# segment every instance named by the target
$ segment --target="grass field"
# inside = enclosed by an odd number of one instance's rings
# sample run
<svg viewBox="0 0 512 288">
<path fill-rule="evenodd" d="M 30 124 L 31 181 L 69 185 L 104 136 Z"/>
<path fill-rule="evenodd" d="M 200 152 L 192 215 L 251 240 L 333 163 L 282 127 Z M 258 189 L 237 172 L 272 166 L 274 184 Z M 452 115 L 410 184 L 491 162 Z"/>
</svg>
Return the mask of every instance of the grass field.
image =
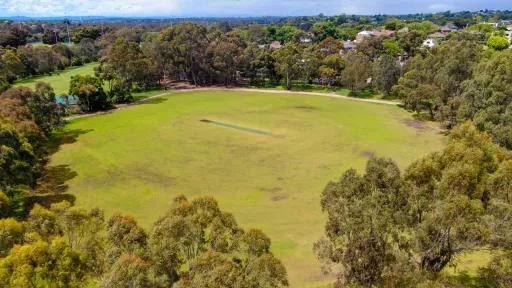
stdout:
<svg viewBox="0 0 512 288">
<path fill-rule="evenodd" d="M 24 79 L 16 82 L 14 86 L 24 86 L 32 88 L 35 88 L 35 84 L 39 81 L 47 82 L 53 87 L 55 92 L 57 95 L 69 92 L 69 85 L 71 77 L 77 75 L 94 75 L 94 69 L 97 65 L 97 63 L 89 63 L 82 66 L 76 67 L 72 67 L 67 69 L 54 72 L 52 75 L 47 75 Z"/>
<path fill-rule="evenodd" d="M 223 210 L 232 212 L 243 228 L 260 228 L 271 237 L 275 254 L 285 263 L 288 271 L 291 287 L 319 287 L 330 282 L 331 278 L 321 273 L 312 251 L 312 244 L 322 236 L 325 220 L 319 205 L 320 194 L 328 181 L 336 179 L 350 166 L 361 170 L 370 155 L 393 157 L 402 168 L 412 161 L 443 146 L 444 138 L 433 125 L 417 122 L 405 111 L 396 106 L 365 103 L 320 97 L 246 92 L 205 91 L 201 92 L 173 93 L 168 96 L 108 114 L 74 120 L 66 126 L 60 134 L 63 144 L 51 159 L 49 168 L 64 173 L 68 180 L 61 188 L 76 197 L 77 206 L 103 208 L 109 214 L 116 210 L 132 213 L 147 228 L 168 209 L 173 198 L 181 194 L 188 196 L 211 195 L 218 200 Z"/>
</svg>

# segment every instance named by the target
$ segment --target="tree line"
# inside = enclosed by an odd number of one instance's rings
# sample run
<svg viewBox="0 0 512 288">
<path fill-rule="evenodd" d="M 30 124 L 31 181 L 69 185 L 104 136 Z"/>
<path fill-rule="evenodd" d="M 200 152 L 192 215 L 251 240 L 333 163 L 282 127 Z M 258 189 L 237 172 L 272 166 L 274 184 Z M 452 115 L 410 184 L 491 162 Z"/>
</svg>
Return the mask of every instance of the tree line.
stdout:
<svg viewBox="0 0 512 288">
<path fill-rule="evenodd" d="M 155 287 L 239 287 L 243 288 L 264 287 L 284 287 L 288 285 L 286 271 L 282 264 L 270 251 L 271 240 L 262 232 L 254 229 L 245 231 L 240 228 L 231 214 L 221 211 L 216 201 L 210 197 L 197 198 L 191 201 L 182 196 L 176 198 L 168 212 L 154 223 L 149 233 L 140 227 L 134 218 L 128 215 L 116 213 L 106 220 L 101 209 L 86 210 L 74 207 L 67 202 L 56 203 L 47 208 L 36 204 L 25 220 L 21 221 L 11 218 L 0 219 L 0 287 L 89 287 L 94 286 L 107 288 L 126 287 L 150 288 Z"/>
<path fill-rule="evenodd" d="M 472 122 L 465 122 L 451 131 L 448 144 L 443 150 L 426 156 L 414 162 L 402 172 L 392 159 L 374 157 L 369 160 L 362 175 L 353 169 L 346 171 L 339 180 L 328 183 L 321 196 L 321 205 L 328 218 L 325 228 L 325 237 L 316 243 L 314 249 L 327 271 L 338 271 L 337 287 L 510 287 L 512 266 L 511 248 L 512 208 L 512 155 L 510 151 L 494 143 L 488 133 L 479 131 Z M 461 254 L 488 248 L 498 252 L 489 265 L 480 269 L 471 283 L 463 278 L 450 277 L 441 272 Z M 342 265 L 340 271 L 336 265 Z"/>
</svg>

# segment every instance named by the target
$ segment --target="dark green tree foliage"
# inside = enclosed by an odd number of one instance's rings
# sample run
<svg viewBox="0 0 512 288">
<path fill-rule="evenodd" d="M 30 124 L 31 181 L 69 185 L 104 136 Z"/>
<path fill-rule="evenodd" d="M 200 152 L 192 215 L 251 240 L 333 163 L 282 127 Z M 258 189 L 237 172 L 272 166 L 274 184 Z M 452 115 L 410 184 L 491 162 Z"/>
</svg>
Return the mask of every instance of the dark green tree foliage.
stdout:
<svg viewBox="0 0 512 288">
<path fill-rule="evenodd" d="M 140 227 L 132 216 L 115 213 L 106 223 L 107 237 L 107 243 L 108 247 L 107 252 L 108 261 L 113 263 L 123 254 L 131 254 L 126 261 L 133 262 L 137 262 L 136 260 L 129 257 L 138 257 L 144 259 L 148 257 L 148 249 L 147 245 L 148 237 L 144 230 Z"/>
<path fill-rule="evenodd" d="M 404 102 L 406 108 L 419 112 L 427 111 L 431 118 L 442 122 L 448 127 L 453 127 L 456 123 L 456 115 L 463 90 L 462 83 L 472 77 L 474 68 L 482 56 L 482 49 L 481 45 L 473 41 L 448 41 L 448 42 L 433 49 L 424 56 L 419 55 L 410 60 L 404 69 L 404 75 L 400 79 L 397 86 L 394 87 L 395 92 Z"/>
<path fill-rule="evenodd" d="M 42 42 L 45 44 L 53 45 L 61 41 L 60 37 L 59 36 L 59 32 L 55 30 L 47 29 L 46 29 L 43 34 L 42 37 Z"/>
<path fill-rule="evenodd" d="M 79 97 L 79 103 L 83 111 L 90 112 L 94 111 L 107 109 L 111 106 L 110 102 L 107 96 L 103 90 L 102 81 L 98 78 L 88 75 L 78 75 L 71 77 L 69 94 Z"/>
<path fill-rule="evenodd" d="M 376 61 L 373 66 L 373 82 L 376 88 L 382 92 L 386 95 L 391 92 L 393 86 L 397 84 L 400 77 L 401 69 L 395 58 L 387 54 L 385 54 Z"/>
<path fill-rule="evenodd" d="M 287 286 L 286 271 L 280 262 L 269 252 L 270 240 L 263 233 L 253 230 L 246 232 L 239 228 L 232 215 L 221 211 L 216 201 L 210 197 L 197 198 L 190 202 L 183 196 L 175 199 L 173 208 L 155 223 L 150 240 L 150 247 L 156 274 L 169 285 L 177 281 L 177 287 L 280 287 Z"/>
<path fill-rule="evenodd" d="M 322 207 L 328 216 L 326 231 L 327 240 L 321 240 L 314 246 L 319 258 L 343 265 L 338 285 L 355 284 L 363 286 L 409 287 L 419 284 L 409 281 L 420 281 L 424 275 L 436 276 L 459 254 L 486 246 L 490 246 L 496 249 L 510 249 L 512 240 L 510 216 L 512 212 L 509 189 L 512 185 L 512 154 L 493 143 L 490 136 L 478 130 L 470 121 L 452 130 L 448 144 L 444 150 L 429 155 L 411 164 L 402 176 L 394 163 L 384 159 L 369 159 L 366 174 L 360 177 L 355 170 L 347 170 L 339 181 L 329 183 L 322 194 Z M 491 268 L 486 277 L 496 277 L 502 281 L 503 270 Z M 491 274 L 495 269 L 497 274 Z"/>
<path fill-rule="evenodd" d="M 488 39 L 487 44 L 490 48 L 494 49 L 499 51 L 507 49 L 511 45 L 509 41 L 506 37 L 502 36 L 494 35 Z"/>
<path fill-rule="evenodd" d="M 464 92 L 458 114 L 459 120 L 472 119 L 479 128 L 490 133 L 496 142 L 505 147 L 512 148 L 512 122 L 511 118 L 512 96 L 512 51 L 508 50 L 493 55 L 479 64 L 475 71 L 473 78 L 467 81 L 464 85 Z"/>
<path fill-rule="evenodd" d="M 124 254 L 118 258 L 118 259 L 109 270 L 102 278 L 99 287 L 104 288 L 124 288 L 128 287 L 147 288 L 155 287 L 151 284 L 150 277 L 150 265 L 143 260 L 136 256 L 128 254 Z"/>
<path fill-rule="evenodd" d="M 88 39 L 95 40 L 101 36 L 101 27 L 89 25 L 85 25 L 74 30 L 72 34 L 72 41 L 76 44 L 80 43 L 83 39 Z"/>
<path fill-rule="evenodd" d="M 228 33 L 222 35 L 211 43 L 208 48 L 207 52 L 212 60 L 212 66 L 218 79 L 217 81 L 226 85 L 234 84 L 237 80 L 237 71 L 242 70 L 244 63 L 243 53 L 246 45 L 244 41 L 235 33 Z"/>
<path fill-rule="evenodd" d="M 323 192 L 321 202 L 323 211 L 327 213 L 328 219 L 325 227 L 327 239 L 316 243 L 315 249 L 323 260 L 338 262 L 344 266 L 337 282 L 337 287 L 343 287 L 343 285 L 358 284 L 364 287 L 370 287 L 384 283 L 387 276 L 386 272 L 397 260 L 404 251 L 400 251 L 402 224 L 400 220 L 404 217 L 402 208 L 406 202 L 400 191 L 400 172 L 396 164 L 390 159 L 372 158 L 367 162 L 366 173 L 361 176 L 352 168 L 343 174 L 339 181 L 329 183 Z"/>
<path fill-rule="evenodd" d="M 40 240 L 22 245 L 15 246 L 5 258 L 0 259 L 0 287 L 20 287 L 24 288 L 37 287 L 55 287 L 60 288 L 71 287 L 83 287 L 86 274 L 86 266 L 79 254 L 71 249 L 64 239 L 56 237 L 49 243 Z"/>
<path fill-rule="evenodd" d="M 161 32 L 159 39 L 162 42 L 163 56 L 165 60 L 166 73 L 177 76 L 178 80 L 181 74 L 185 74 L 187 78 L 195 85 L 201 85 L 207 83 L 207 74 L 205 70 L 207 66 L 206 59 L 206 49 L 208 41 L 206 28 L 204 26 L 192 23 L 184 23 L 167 29 Z"/>
<path fill-rule="evenodd" d="M 10 124 L 0 122 L 0 189 L 7 192 L 10 197 L 14 196 L 9 194 L 15 190 L 18 185 L 22 185 L 33 186 L 35 179 L 34 165 L 35 167 L 37 162 L 33 149 L 24 136 L 17 131 Z"/>
<path fill-rule="evenodd" d="M 284 46 L 284 47 L 273 52 L 273 56 L 275 60 L 275 68 L 279 75 L 285 79 L 286 87 L 290 91 L 292 87 L 292 81 L 298 78 L 300 74 L 301 68 L 301 47 L 296 44 L 289 44 Z"/>
<path fill-rule="evenodd" d="M 443 151 L 432 154 L 412 164 L 405 172 L 403 187 L 408 196 L 409 202 L 409 210 L 413 226 L 416 231 L 418 253 L 421 257 L 421 266 L 428 271 L 437 272 L 441 271 L 457 253 L 489 243 L 492 229 L 492 222 L 505 220 L 492 206 L 511 205 L 503 200 L 502 191 L 490 191 L 494 181 L 488 181 L 498 176 L 493 176 L 502 161 L 510 159 L 510 153 L 496 146 L 488 135 L 480 132 L 470 123 L 465 123 L 452 131 L 449 144 Z M 506 232 L 494 229 L 497 236 Z M 488 217 L 494 218 L 489 224 Z M 505 245 L 506 241 L 500 244 Z"/>
<path fill-rule="evenodd" d="M 123 38 L 119 38 L 109 49 L 106 56 L 102 60 L 98 72 L 100 79 L 109 81 L 109 95 L 112 100 L 117 103 L 121 103 L 130 100 L 130 93 L 132 89 L 139 87 L 143 89 L 147 89 L 154 86 L 156 81 L 153 64 L 149 58 L 144 55 L 138 43 L 128 41 Z"/>
<path fill-rule="evenodd" d="M 352 51 L 345 57 L 346 64 L 345 68 L 341 74 L 341 82 L 353 92 L 358 92 L 368 87 L 369 85 L 368 79 L 370 78 L 371 74 L 371 65 L 369 60 L 367 56 L 359 52 Z"/>
</svg>

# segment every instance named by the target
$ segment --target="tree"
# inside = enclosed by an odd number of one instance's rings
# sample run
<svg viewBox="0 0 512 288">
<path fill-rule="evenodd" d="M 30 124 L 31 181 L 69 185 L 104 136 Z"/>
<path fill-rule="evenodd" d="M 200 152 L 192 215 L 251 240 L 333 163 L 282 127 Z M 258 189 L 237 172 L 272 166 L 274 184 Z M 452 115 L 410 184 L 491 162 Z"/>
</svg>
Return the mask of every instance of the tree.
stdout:
<svg viewBox="0 0 512 288">
<path fill-rule="evenodd" d="M 24 228 L 23 224 L 11 218 L 4 219 L 0 219 L 0 257 L 5 257 L 8 253 L 11 248 L 16 244 L 21 244 L 23 241 L 24 232 L 25 228 Z"/>
<path fill-rule="evenodd" d="M 206 49 L 208 41 L 207 36 L 207 31 L 205 27 L 194 23 L 183 23 L 162 31 L 159 36 L 159 40 L 162 44 L 163 54 L 165 61 L 165 70 L 166 74 L 172 74 L 178 76 L 181 74 L 185 74 L 190 82 L 197 86 L 205 84 L 207 80 L 204 71 L 208 66 L 206 62 Z"/>
<path fill-rule="evenodd" d="M 387 96 L 391 91 L 393 86 L 398 83 L 398 80 L 400 76 L 401 70 L 400 66 L 397 62 L 391 55 L 385 54 L 376 61 L 373 66 L 373 80 L 377 88 Z"/>
<path fill-rule="evenodd" d="M 243 52 L 245 48 L 245 44 L 238 34 L 231 32 L 222 35 L 211 43 L 208 48 L 208 52 L 211 56 L 213 69 L 215 70 L 216 74 L 220 81 L 219 82 L 229 85 L 237 81 L 237 72 L 241 70 L 244 63 Z"/>
<path fill-rule="evenodd" d="M 72 41 L 76 44 L 80 43 L 83 39 L 86 39 L 95 40 L 101 36 L 101 27 L 90 25 L 84 25 L 84 26 L 74 29 L 73 33 L 72 34 Z"/>
<path fill-rule="evenodd" d="M 443 151 L 432 154 L 410 165 L 404 173 L 403 191 L 408 199 L 407 210 L 411 218 L 411 223 L 417 243 L 416 250 L 420 258 L 420 265 L 424 270 L 434 273 L 438 273 L 459 253 L 486 245 L 491 239 L 490 235 L 494 225 L 507 220 L 507 214 L 496 213 L 497 207 L 509 206 L 502 191 L 489 191 L 489 179 L 493 179 L 500 162 L 511 157 L 509 153 L 492 142 L 490 136 L 478 131 L 474 124 L 467 122 L 452 130 L 449 143 Z M 506 231 L 495 229 L 496 234 L 502 234 Z M 508 245 L 507 240 L 499 245 Z"/>
<path fill-rule="evenodd" d="M 174 204 L 167 214 L 159 219 L 153 227 L 150 239 L 151 257 L 156 274 L 168 286 L 173 284 L 177 287 L 240 287 L 244 288 L 261 287 L 280 287 L 287 286 L 286 271 L 283 265 L 270 252 L 270 239 L 260 231 L 252 230 L 245 232 L 239 228 L 232 215 L 221 211 L 216 201 L 209 197 L 196 198 L 190 202 L 183 196 L 174 199 Z"/>
<path fill-rule="evenodd" d="M 19 185 L 24 185 L 31 186 L 35 184 L 35 174 L 37 170 L 37 161 L 33 149 L 24 136 L 17 131 L 10 125 L 0 120 L 0 160 L 0 184 L 1 190 L 6 191 L 8 196 L 12 197 L 14 192 Z"/>
<path fill-rule="evenodd" d="M 431 118 L 442 122 L 445 126 L 450 128 L 456 125 L 457 121 L 457 111 L 460 104 L 460 98 L 463 93 L 463 82 L 471 78 L 475 67 L 482 56 L 482 49 L 480 44 L 474 41 L 455 41 L 451 40 L 436 47 L 424 56 L 418 55 L 408 61 L 407 65 L 404 68 L 404 73 L 395 89 L 396 94 L 404 101 L 406 108 L 411 109 L 417 112 L 428 111 Z"/>
<path fill-rule="evenodd" d="M 292 81 L 296 79 L 300 72 L 301 62 L 301 52 L 300 47 L 296 44 L 289 44 L 277 50 L 272 54 L 275 59 L 275 64 L 276 70 L 278 74 L 285 78 L 286 88 L 291 91 L 292 85 Z"/>
<path fill-rule="evenodd" d="M 407 251 L 401 251 L 406 246 L 401 238 L 403 223 L 399 222 L 402 217 L 401 212 L 404 201 L 400 191 L 400 172 L 396 164 L 388 159 L 371 158 L 367 164 L 365 175 L 361 176 L 353 169 L 346 171 L 338 181 L 328 183 L 322 194 L 321 200 L 322 210 L 327 213 L 328 219 L 325 229 L 327 240 L 322 240 L 315 244 L 315 250 L 322 260 L 341 264 L 343 268 L 338 277 L 337 286 L 357 284 L 363 287 L 372 287 L 385 283 L 386 273 L 402 255 L 407 255 Z"/>
<path fill-rule="evenodd" d="M 323 59 L 322 64 L 319 69 L 319 76 L 325 79 L 328 85 L 329 86 L 333 85 L 340 77 L 342 72 L 345 67 L 345 62 L 343 58 L 338 54 L 332 54 L 327 56 Z"/>
<path fill-rule="evenodd" d="M 368 79 L 371 75 L 371 68 L 368 57 L 362 53 L 350 51 L 345 58 L 346 64 L 345 68 L 341 74 L 341 80 L 342 84 L 349 88 L 353 92 L 357 92 L 365 88 L 369 85 Z"/>
<path fill-rule="evenodd" d="M 7 257 L 0 259 L 0 286 L 5 287 L 47 287 L 49 286 L 58 288 L 73 287 L 81 287 L 86 281 L 85 277 L 87 270 L 85 264 L 82 260 L 81 255 L 71 249 L 62 238 L 55 238 L 49 244 L 40 240 L 33 243 L 22 245 L 18 245 L 11 249 Z"/>
<path fill-rule="evenodd" d="M 144 55 L 138 43 L 128 41 L 123 38 L 119 38 L 108 50 L 107 55 L 103 57 L 97 73 L 101 80 L 113 81 L 113 84 L 109 82 L 109 95 L 112 100 L 117 103 L 121 103 L 130 100 L 130 91 L 137 85 L 144 89 L 154 86 L 156 80 L 154 67 L 149 58 Z M 118 85 L 124 88 L 119 90 Z"/>
<path fill-rule="evenodd" d="M 190 202 L 183 196 L 175 199 L 173 207 L 167 214 L 159 219 L 155 224 L 151 234 L 150 245 L 153 259 L 157 273 L 165 278 L 169 284 L 176 282 L 179 277 L 179 268 L 183 265 L 187 264 L 200 254 L 208 250 L 223 252 L 231 251 L 236 242 L 234 241 L 241 232 L 236 223 L 232 215 L 220 211 L 217 202 L 211 198 L 199 198 Z M 208 238 L 206 235 L 207 231 L 210 231 Z"/>
<path fill-rule="evenodd" d="M 45 30 L 42 36 L 42 42 L 45 44 L 53 45 L 61 41 L 58 31 L 50 29 L 45 29 Z"/>
<path fill-rule="evenodd" d="M 511 83 L 512 79 L 512 74 L 503 71 L 512 71 L 512 51 L 508 50 L 493 55 L 490 59 L 486 59 L 479 64 L 475 71 L 473 78 L 464 83 L 464 92 L 461 101 L 461 105 L 457 113 L 459 121 L 463 121 L 469 119 L 473 119 L 477 127 L 482 130 L 489 132 L 495 141 L 501 145 L 508 148 L 512 148 L 512 131 L 510 117 L 510 110 L 512 103 Z"/>
<path fill-rule="evenodd" d="M 500 51 L 509 48 L 510 44 L 508 39 L 506 37 L 502 36 L 492 35 L 487 41 L 487 46 L 488 46 L 493 49 L 496 50 Z"/>
<path fill-rule="evenodd" d="M 101 81 L 100 79 L 89 75 L 77 75 L 71 77 L 69 94 L 79 97 L 79 103 L 83 111 L 89 112 L 106 109 L 110 107 L 110 104 L 106 94 L 104 93 Z"/>
<path fill-rule="evenodd" d="M 424 40 L 425 40 L 427 34 L 423 32 L 419 31 L 413 31 L 415 30 L 402 34 L 401 36 L 398 43 L 401 49 L 405 52 L 410 56 L 414 56 L 419 49 L 422 45 Z"/>
<path fill-rule="evenodd" d="M 148 238 L 144 230 L 140 227 L 132 216 L 116 213 L 108 220 L 106 228 L 107 232 L 107 244 L 108 242 L 107 253 L 108 261 L 114 263 L 123 254 L 131 254 L 131 257 L 147 258 L 148 251 L 147 242 Z M 128 259 L 132 263 L 134 259 Z"/>
<path fill-rule="evenodd" d="M 149 273 L 150 265 L 138 257 L 130 254 L 123 254 L 112 266 L 109 270 L 103 277 L 99 285 L 102 288 L 123 288 L 128 287 L 147 288 L 154 287 L 151 283 Z"/>
</svg>

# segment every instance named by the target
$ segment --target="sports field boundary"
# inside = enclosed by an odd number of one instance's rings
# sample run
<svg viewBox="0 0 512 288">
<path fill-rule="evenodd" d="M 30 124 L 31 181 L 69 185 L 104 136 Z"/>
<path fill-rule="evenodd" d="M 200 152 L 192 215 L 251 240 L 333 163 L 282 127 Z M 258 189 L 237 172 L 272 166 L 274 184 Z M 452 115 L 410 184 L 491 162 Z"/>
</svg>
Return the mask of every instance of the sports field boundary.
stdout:
<svg viewBox="0 0 512 288">
<path fill-rule="evenodd" d="M 241 88 L 227 88 L 209 87 L 207 88 L 201 88 L 183 89 L 169 90 L 167 92 L 141 99 L 131 103 L 116 105 L 114 109 L 85 114 L 73 115 L 65 118 L 66 121 L 69 121 L 82 118 L 111 113 L 115 111 L 124 109 L 153 100 L 158 98 L 176 93 L 181 93 L 203 91 L 224 91 L 247 92 L 261 93 L 278 94 L 300 95 L 311 96 L 320 96 L 352 101 L 362 102 L 386 105 L 393 105 L 397 106 L 402 102 L 376 99 L 368 99 L 358 98 L 340 95 L 333 93 L 309 92 L 283 90 L 267 89 Z"/>
</svg>

